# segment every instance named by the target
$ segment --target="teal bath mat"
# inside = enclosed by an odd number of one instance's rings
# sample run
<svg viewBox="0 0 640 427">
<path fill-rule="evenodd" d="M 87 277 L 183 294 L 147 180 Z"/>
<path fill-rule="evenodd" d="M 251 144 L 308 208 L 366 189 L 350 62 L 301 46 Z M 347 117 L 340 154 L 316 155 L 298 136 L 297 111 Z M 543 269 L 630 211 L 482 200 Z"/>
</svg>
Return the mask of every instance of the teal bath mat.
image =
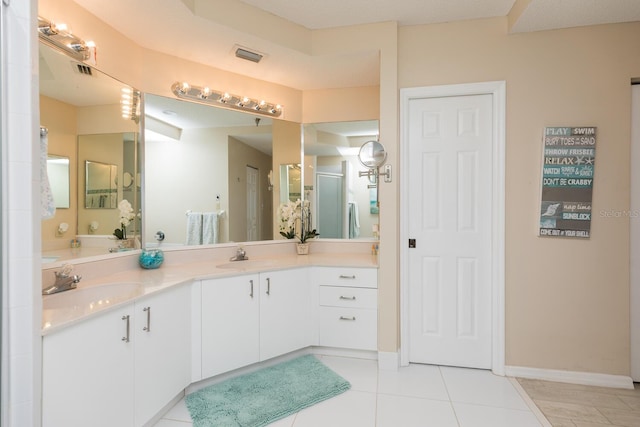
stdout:
<svg viewBox="0 0 640 427">
<path fill-rule="evenodd" d="M 351 387 L 349 382 L 333 372 L 312 355 L 307 355 L 244 375 L 227 380 L 202 389 L 186 396 L 186 405 L 193 420 L 193 427 L 260 427 L 286 417 L 312 405 L 347 391 Z"/>
</svg>

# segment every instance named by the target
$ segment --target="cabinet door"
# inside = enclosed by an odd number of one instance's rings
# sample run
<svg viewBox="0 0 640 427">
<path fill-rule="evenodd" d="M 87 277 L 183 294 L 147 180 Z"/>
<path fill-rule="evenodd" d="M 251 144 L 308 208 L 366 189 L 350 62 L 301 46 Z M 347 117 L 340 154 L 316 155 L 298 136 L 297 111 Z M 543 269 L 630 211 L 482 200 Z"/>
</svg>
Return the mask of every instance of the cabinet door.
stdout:
<svg viewBox="0 0 640 427">
<path fill-rule="evenodd" d="M 311 296 L 307 269 L 291 269 L 260 274 L 260 360 L 264 360 L 306 347 L 311 344 L 312 332 L 310 326 Z"/>
<path fill-rule="evenodd" d="M 191 301 L 190 286 L 183 285 L 155 294 L 135 303 L 135 426 L 141 426 L 155 415 L 190 383 L 190 338 L 190 305 Z"/>
<path fill-rule="evenodd" d="M 259 275 L 244 275 L 235 277 L 202 281 L 202 377 L 206 378 L 251 364 L 259 361 Z"/>
<path fill-rule="evenodd" d="M 43 402 L 42 423 L 43 427 L 84 427 L 88 426 L 97 427 L 132 426 L 134 421 L 134 390 L 133 386 L 134 352 L 132 335 L 133 331 L 133 303 L 43 337 Z M 131 341 L 122 341 L 127 335 L 127 316 L 129 316 Z"/>
</svg>

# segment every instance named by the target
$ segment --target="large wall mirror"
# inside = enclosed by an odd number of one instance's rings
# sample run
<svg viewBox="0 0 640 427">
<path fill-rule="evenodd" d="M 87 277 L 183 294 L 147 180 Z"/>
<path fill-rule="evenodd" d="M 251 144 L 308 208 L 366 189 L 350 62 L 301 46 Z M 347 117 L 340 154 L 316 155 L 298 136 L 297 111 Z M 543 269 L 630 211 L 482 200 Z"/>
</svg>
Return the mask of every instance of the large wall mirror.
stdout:
<svg viewBox="0 0 640 427">
<path fill-rule="evenodd" d="M 304 124 L 304 197 L 311 202 L 313 225 L 320 234 L 320 238 L 357 239 L 374 239 L 378 237 L 379 214 L 374 183 L 367 177 L 360 177 L 358 172 L 365 169 L 358 159 L 359 150 L 364 143 L 378 138 L 379 125 L 377 120 L 360 121 Z"/>
<path fill-rule="evenodd" d="M 146 94 L 144 98 L 145 124 L 145 228 L 144 245 L 149 246 L 156 244 L 156 236 L 160 230 L 164 236 L 162 247 L 204 244 L 269 240 L 277 238 L 278 230 L 274 230 L 274 206 L 279 200 L 279 169 L 275 166 L 283 162 L 300 164 L 300 124 L 178 99 Z M 213 223 L 213 227 L 200 227 L 204 217 Z"/>
<path fill-rule="evenodd" d="M 41 125 L 49 128 L 49 152 L 69 158 L 69 209 L 58 209 L 54 218 L 43 221 L 42 234 L 43 251 L 52 259 L 63 260 L 69 249 L 69 241 L 79 235 L 82 241 L 81 249 L 72 251 L 72 258 L 108 254 L 114 228 L 118 227 L 118 211 L 110 200 L 97 208 L 86 205 L 92 189 L 87 187 L 87 161 L 116 166 L 115 192 L 117 202 L 127 198 L 138 214 L 133 230 L 145 247 L 155 245 L 158 230 L 164 233 L 163 247 L 189 245 L 189 218 L 201 215 L 215 216 L 216 226 L 213 235 L 197 237 L 196 241 L 205 244 L 279 239 L 277 209 L 282 200 L 300 197 L 311 201 L 314 221 L 323 238 L 375 238 L 378 219 L 374 201 L 365 179 L 358 177 L 360 166 L 355 157 L 361 144 L 378 136 L 378 121 L 304 124 L 304 159 L 301 159 L 301 124 L 152 94 L 144 94 L 144 139 L 136 121 L 122 119 L 120 108 L 121 91 L 125 85 L 42 44 L 40 50 Z M 108 242 L 106 246 L 94 248 L 87 244 L 93 237 L 104 237 Z M 63 236 L 58 233 L 58 225 L 64 221 L 72 226 Z M 142 139 L 145 145 L 144 166 L 139 153 Z"/>
<path fill-rule="evenodd" d="M 39 51 L 40 125 L 48 129 L 47 133 L 49 157 L 48 174 L 66 178 L 66 183 L 52 178 L 54 200 L 58 208 L 54 217 L 42 221 L 42 237 L 43 259 L 50 261 L 109 254 L 108 248 L 117 244 L 111 239 L 114 229 L 119 227 L 118 202 L 126 197 L 138 213 L 140 206 L 140 186 L 123 184 L 140 173 L 138 150 L 139 142 L 139 124 L 129 118 L 123 118 L 120 103 L 123 89 L 133 89 L 86 64 L 82 63 L 40 42 Z M 96 182 L 102 177 L 100 165 L 109 172 L 108 183 Z M 80 235 L 81 247 L 72 249 L 70 241 Z M 60 233 L 59 226 L 62 222 L 70 225 L 64 233 Z M 103 241 L 95 245 L 91 243 L 94 239 Z M 140 229 L 140 220 L 134 226 Z M 65 159 L 64 167 L 59 163 Z"/>
</svg>

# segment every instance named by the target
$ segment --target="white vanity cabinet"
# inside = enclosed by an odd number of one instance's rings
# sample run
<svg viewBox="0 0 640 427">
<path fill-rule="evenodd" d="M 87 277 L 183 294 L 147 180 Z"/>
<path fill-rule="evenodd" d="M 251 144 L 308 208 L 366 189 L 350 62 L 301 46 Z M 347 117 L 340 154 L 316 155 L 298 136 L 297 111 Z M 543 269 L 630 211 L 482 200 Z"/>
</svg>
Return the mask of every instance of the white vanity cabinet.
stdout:
<svg viewBox="0 0 640 427">
<path fill-rule="evenodd" d="M 143 426 L 190 383 L 190 286 L 177 286 L 170 289 L 98 315 L 43 337 L 43 427 L 103 427 Z"/>
<path fill-rule="evenodd" d="M 265 360 L 309 346 L 313 335 L 311 329 L 311 295 L 307 268 L 274 271 L 260 274 L 260 360 Z"/>
<path fill-rule="evenodd" d="M 44 337 L 43 344 L 42 423 L 43 427 L 95 427 L 132 426 L 134 418 L 134 344 L 132 340 L 126 341 L 127 336 L 132 337 L 134 307 L 132 303 L 125 306 L 91 318 Z"/>
<path fill-rule="evenodd" d="M 132 331 L 135 351 L 134 375 L 135 395 L 135 426 L 141 426 L 152 418 L 182 390 L 191 383 L 190 354 L 191 343 L 190 326 L 191 322 L 190 309 L 191 299 L 190 286 L 182 285 L 147 297 L 135 304 L 135 319 Z"/>
<path fill-rule="evenodd" d="M 311 277 L 318 293 L 318 330 L 320 346 L 373 351 L 377 350 L 377 269 L 369 268 L 353 268 L 313 267 Z"/>
<path fill-rule="evenodd" d="M 306 347 L 310 345 L 310 292 L 307 268 L 300 268 L 252 274 L 202 281 L 201 333 L 202 339 L 202 379 L 207 378 Z"/>
<path fill-rule="evenodd" d="M 202 313 L 201 317 L 202 355 L 202 377 L 207 378 L 245 366 L 255 363 L 259 361 L 259 323 L 260 279 L 258 273 L 218 279 L 202 280 Z"/>
</svg>

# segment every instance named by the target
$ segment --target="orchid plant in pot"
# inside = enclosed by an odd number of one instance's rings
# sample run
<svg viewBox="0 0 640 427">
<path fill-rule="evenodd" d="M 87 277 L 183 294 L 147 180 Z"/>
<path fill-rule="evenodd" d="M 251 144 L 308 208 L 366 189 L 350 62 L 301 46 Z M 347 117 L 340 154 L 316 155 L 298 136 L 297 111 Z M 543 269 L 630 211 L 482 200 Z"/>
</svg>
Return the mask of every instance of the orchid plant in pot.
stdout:
<svg viewBox="0 0 640 427">
<path fill-rule="evenodd" d="M 133 213 L 133 209 L 129 201 L 125 199 L 123 199 L 118 206 L 120 212 L 120 216 L 119 220 L 121 227 L 114 230 L 113 234 L 119 241 L 119 246 L 123 248 L 126 247 L 133 247 L 133 240 L 127 238 L 127 228 L 135 218 L 135 214 Z"/>
<path fill-rule="evenodd" d="M 291 201 L 281 204 L 279 209 L 280 219 L 280 235 L 288 239 L 298 238 L 299 242 L 297 248 L 298 254 L 308 254 L 309 245 L 308 240 L 319 236 L 317 230 L 312 228 L 311 214 L 310 209 L 310 203 L 308 200 L 302 201 L 298 198 L 295 202 Z M 300 231 L 298 235 L 296 231 Z"/>
</svg>

